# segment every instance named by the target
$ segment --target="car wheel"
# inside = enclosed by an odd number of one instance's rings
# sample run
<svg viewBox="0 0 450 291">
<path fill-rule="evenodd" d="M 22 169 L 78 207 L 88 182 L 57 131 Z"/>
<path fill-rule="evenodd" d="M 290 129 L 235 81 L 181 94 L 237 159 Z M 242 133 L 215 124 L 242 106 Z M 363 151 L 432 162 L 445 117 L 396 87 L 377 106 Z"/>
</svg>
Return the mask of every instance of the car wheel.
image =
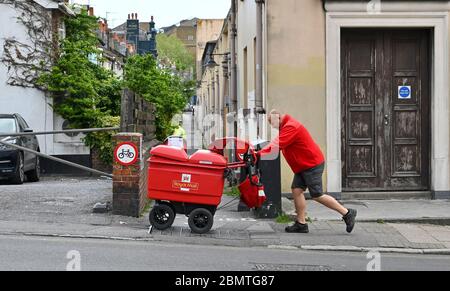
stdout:
<svg viewBox="0 0 450 291">
<path fill-rule="evenodd" d="M 17 156 L 17 162 L 16 171 L 12 179 L 12 183 L 17 184 L 23 184 L 25 179 L 24 164 L 24 160 L 23 155 L 24 154 L 20 153 Z"/>
<path fill-rule="evenodd" d="M 40 163 L 40 159 L 37 155 L 36 157 L 35 164 L 35 168 L 31 171 L 27 173 L 27 177 L 30 182 L 38 182 L 40 179 L 40 170 L 41 172 Z"/>
</svg>

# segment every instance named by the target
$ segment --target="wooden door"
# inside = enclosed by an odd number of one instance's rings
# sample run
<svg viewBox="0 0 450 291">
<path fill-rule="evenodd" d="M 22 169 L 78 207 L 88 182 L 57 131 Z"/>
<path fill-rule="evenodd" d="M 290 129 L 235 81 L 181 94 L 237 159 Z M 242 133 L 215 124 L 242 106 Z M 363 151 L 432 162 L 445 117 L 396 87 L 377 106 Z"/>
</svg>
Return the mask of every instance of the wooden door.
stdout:
<svg viewBox="0 0 450 291">
<path fill-rule="evenodd" d="M 417 191 L 429 189 L 430 97 L 430 78 L 429 33 L 425 30 L 386 30 L 355 29 L 342 31 L 342 155 L 343 191 Z"/>
</svg>

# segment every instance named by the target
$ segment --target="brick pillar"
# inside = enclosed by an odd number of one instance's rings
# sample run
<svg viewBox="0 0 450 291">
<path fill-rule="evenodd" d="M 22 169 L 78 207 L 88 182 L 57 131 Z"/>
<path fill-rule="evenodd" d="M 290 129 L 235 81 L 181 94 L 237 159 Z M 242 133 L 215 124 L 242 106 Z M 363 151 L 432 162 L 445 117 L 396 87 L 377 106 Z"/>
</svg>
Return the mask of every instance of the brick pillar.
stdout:
<svg viewBox="0 0 450 291">
<path fill-rule="evenodd" d="M 145 166 L 144 168 L 145 162 L 142 154 L 143 150 L 142 145 L 143 136 L 139 133 L 120 133 L 113 136 L 114 149 L 120 144 L 126 142 L 134 144 L 138 150 L 137 155 L 137 159 L 135 163 L 130 165 L 122 165 L 115 156 L 114 158 L 113 165 L 113 214 L 136 217 L 139 217 L 141 211 L 146 203 L 146 197 L 142 193 L 141 188 L 143 183 L 141 176 L 144 176 Z"/>
</svg>

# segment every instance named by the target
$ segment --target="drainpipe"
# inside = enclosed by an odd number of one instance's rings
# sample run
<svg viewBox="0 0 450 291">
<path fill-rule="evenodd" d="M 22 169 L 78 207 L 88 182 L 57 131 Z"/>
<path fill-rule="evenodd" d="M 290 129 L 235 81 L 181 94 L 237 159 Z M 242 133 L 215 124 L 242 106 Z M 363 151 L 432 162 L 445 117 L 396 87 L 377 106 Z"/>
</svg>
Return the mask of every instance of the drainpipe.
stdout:
<svg viewBox="0 0 450 291">
<path fill-rule="evenodd" d="M 237 76 L 236 53 L 236 38 L 237 34 L 236 23 L 236 4 L 235 0 L 231 0 L 231 4 L 230 23 L 229 27 L 230 45 L 230 55 L 231 59 L 230 74 L 230 107 L 229 112 L 234 113 L 237 118 Z M 233 128 L 233 135 L 237 137 L 237 123 L 238 122 L 234 121 Z"/>
<path fill-rule="evenodd" d="M 264 0 L 255 0 L 257 5 L 256 26 L 257 24 L 256 31 L 256 75 L 255 102 L 255 106 L 256 114 L 265 114 L 265 110 L 263 107 L 263 70 L 262 66 L 263 62 L 263 24 L 262 19 L 263 15 L 263 8 Z"/>
</svg>

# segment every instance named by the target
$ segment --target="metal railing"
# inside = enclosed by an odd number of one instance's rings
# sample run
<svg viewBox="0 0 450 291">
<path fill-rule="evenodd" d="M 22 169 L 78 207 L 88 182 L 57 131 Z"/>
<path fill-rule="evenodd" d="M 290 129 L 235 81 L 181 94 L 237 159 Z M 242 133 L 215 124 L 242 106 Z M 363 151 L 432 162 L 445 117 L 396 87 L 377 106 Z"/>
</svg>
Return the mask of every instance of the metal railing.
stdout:
<svg viewBox="0 0 450 291">
<path fill-rule="evenodd" d="M 67 130 L 53 131 L 33 132 L 12 133 L 6 134 L 0 134 L 0 138 L 5 137 L 10 137 L 12 138 L 21 136 L 25 136 L 46 135 L 56 134 L 71 133 L 83 133 L 94 132 L 109 131 L 120 130 L 120 127 L 110 127 L 106 128 L 100 128 L 80 129 L 75 129 Z"/>
<path fill-rule="evenodd" d="M 92 132 L 109 131 L 120 130 L 120 127 L 110 127 L 108 128 L 102 128 L 80 129 L 66 130 L 54 131 L 32 132 L 13 133 L 7 134 L 0 134 L 0 140 L 0 144 L 4 145 L 11 148 L 17 149 L 21 151 L 28 152 L 40 157 L 44 158 L 60 163 L 89 172 L 102 176 L 113 178 L 112 174 L 107 173 L 84 166 L 71 162 L 45 154 L 36 151 L 14 144 L 9 143 L 8 141 L 17 137 L 26 136 L 47 135 L 69 133 L 83 133 Z"/>
</svg>

